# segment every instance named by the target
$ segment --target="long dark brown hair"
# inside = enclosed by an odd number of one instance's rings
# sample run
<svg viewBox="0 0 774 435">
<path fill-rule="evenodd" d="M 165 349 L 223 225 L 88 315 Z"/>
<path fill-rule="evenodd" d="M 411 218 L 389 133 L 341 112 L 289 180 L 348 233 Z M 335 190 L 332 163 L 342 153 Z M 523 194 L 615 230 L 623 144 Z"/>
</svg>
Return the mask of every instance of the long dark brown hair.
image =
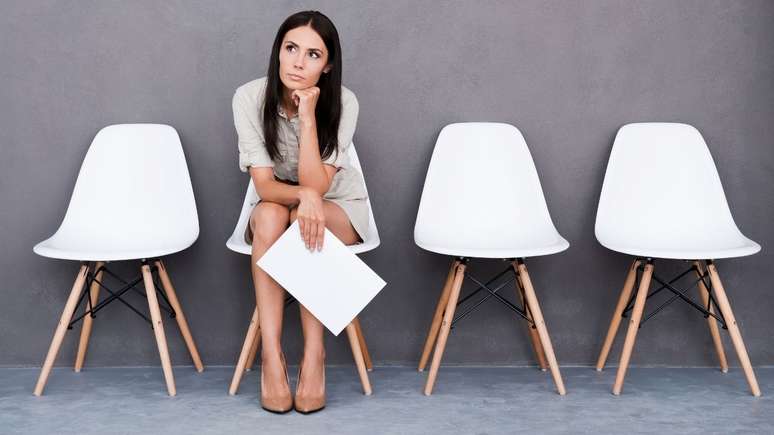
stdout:
<svg viewBox="0 0 774 435">
<path fill-rule="evenodd" d="M 322 160 L 329 157 L 334 151 L 338 152 L 338 130 L 342 108 L 341 101 L 342 69 L 340 41 L 337 30 L 328 17 L 317 11 L 302 11 L 289 16 L 278 29 L 273 45 L 268 69 L 264 105 L 259 110 L 263 120 L 263 130 L 266 149 L 273 161 L 281 160 L 277 145 L 278 107 L 283 95 L 283 84 L 279 77 L 279 51 L 285 35 L 289 30 L 308 25 L 320 35 L 329 53 L 328 64 L 333 67 L 326 73 L 321 75 L 317 85 L 321 89 L 315 111 L 319 148 Z"/>
</svg>

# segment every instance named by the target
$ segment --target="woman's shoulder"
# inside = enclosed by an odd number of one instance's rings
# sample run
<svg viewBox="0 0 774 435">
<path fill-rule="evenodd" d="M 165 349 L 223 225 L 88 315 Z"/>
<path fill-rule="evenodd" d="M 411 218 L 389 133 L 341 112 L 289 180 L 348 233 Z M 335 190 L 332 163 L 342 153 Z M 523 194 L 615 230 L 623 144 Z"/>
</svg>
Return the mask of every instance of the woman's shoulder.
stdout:
<svg viewBox="0 0 774 435">
<path fill-rule="evenodd" d="M 266 81 L 266 77 L 261 77 L 243 84 L 236 89 L 235 95 L 253 102 L 261 101 L 265 93 Z"/>
<path fill-rule="evenodd" d="M 348 88 L 342 85 L 341 88 L 341 97 L 342 105 L 345 109 L 351 107 L 356 109 L 358 106 L 358 102 L 355 93 Z"/>
<path fill-rule="evenodd" d="M 353 91 L 343 85 L 341 87 L 341 94 L 342 102 L 351 101 L 357 101 L 356 95 L 355 95 Z"/>
</svg>

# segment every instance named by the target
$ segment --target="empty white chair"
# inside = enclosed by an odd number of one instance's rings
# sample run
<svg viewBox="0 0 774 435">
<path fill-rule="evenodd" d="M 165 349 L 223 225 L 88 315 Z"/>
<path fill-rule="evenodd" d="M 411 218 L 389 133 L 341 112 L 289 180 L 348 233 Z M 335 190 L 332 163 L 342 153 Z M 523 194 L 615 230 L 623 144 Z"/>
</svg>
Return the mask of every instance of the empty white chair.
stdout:
<svg viewBox="0 0 774 435">
<path fill-rule="evenodd" d="M 604 180 L 596 216 L 595 233 L 598 241 L 609 249 L 634 256 L 597 363 L 598 371 L 603 368 L 622 317 L 632 312 L 613 392 L 620 394 L 639 326 L 678 297 L 703 313 L 707 318 L 722 370 L 727 371 L 728 366 L 717 326 L 718 322 L 727 327 L 753 394 L 758 397 L 760 392 L 743 342 L 713 260 L 755 254 L 761 247 L 743 235 L 734 222 L 714 163 L 706 144 L 699 131 L 690 125 L 675 123 L 633 123 L 621 127 L 616 136 Z M 691 268 L 670 280 L 663 279 L 654 274 L 654 258 L 692 260 Z M 695 275 L 702 303 L 698 303 L 685 295 L 686 290 L 675 288 L 677 280 L 689 274 Z M 665 289 L 673 293 L 672 297 L 642 320 L 646 299 Z M 660 287 L 648 295 L 651 280 L 656 280 Z M 636 297 L 631 292 L 639 280 Z"/>
<path fill-rule="evenodd" d="M 119 124 L 105 127 L 97 133 L 83 161 L 65 217 L 55 234 L 34 247 L 34 252 L 45 257 L 81 261 L 81 266 L 55 333 L 34 392 L 41 395 L 67 328 L 80 319 L 84 319 L 75 366 L 75 371 L 80 371 L 85 355 L 95 313 L 109 303 L 118 300 L 131 308 L 152 324 L 160 355 L 169 395 L 175 395 L 176 391 L 157 296 L 157 291 L 167 304 L 160 307 L 175 317 L 197 370 L 203 371 L 202 364 L 174 289 L 160 257 L 184 250 L 193 244 L 199 233 L 198 217 L 188 170 L 179 137 L 175 129 L 167 125 L 151 124 Z M 107 268 L 106 261 L 141 260 L 141 276 L 127 283 Z M 151 320 L 120 297 L 134 288 L 140 282 L 144 283 Z M 108 289 L 103 279 L 106 274 L 121 282 L 122 288 L 99 302 L 100 287 Z M 85 314 L 73 320 L 73 313 L 82 301 L 85 306 Z M 162 280 L 159 287 L 157 276 Z"/>
<path fill-rule="evenodd" d="M 557 253 L 567 249 L 570 245 L 556 230 L 548 211 L 536 169 L 524 138 L 518 129 L 508 124 L 475 122 L 451 124 L 443 128 L 438 137 L 428 169 L 415 224 L 414 237 L 416 244 L 422 249 L 454 257 L 434 315 L 419 365 L 419 372 L 425 369 L 431 350 L 435 347 L 430 371 L 424 391 L 427 396 L 431 394 L 451 326 L 490 297 L 494 297 L 529 322 L 531 340 L 541 368 L 550 368 L 558 392 L 565 395 L 565 390 L 548 332 L 523 258 Z M 487 283 L 476 279 L 465 269 L 469 258 L 496 258 L 510 260 L 508 268 Z M 512 281 L 516 281 L 516 292 L 521 300 L 521 306 L 512 303 L 496 292 Z M 485 297 L 454 319 L 456 308 L 484 289 Z M 460 301 L 459 297 L 464 277 L 478 284 L 477 289 Z M 512 271 L 514 275 L 506 282 L 493 289 L 490 284 Z"/>
<path fill-rule="evenodd" d="M 237 393 L 244 371 L 251 369 L 260 345 L 260 334 L 258 318 L 258 308 L 255 307 L 229 389 L 229 394 L 233 395 Z M 260 200 L 253 183 L 249 178 L 246 194 L 237 224 L 226 244 L 229 250 L 251 256 L 252 246 L 246 243 L 244 236 L 253 208 Z M 370 395 L 372 390 L 367 372 L 373 369 L 372 363 L 361 328 L 359 320 L 355 318 L 346 330 L 365 395 Z M 368 201 L 369 213 L 369 226 L 368 233 L 362 243 L 350 245 L 349 249 L 356 254 L 371 251 L 379 246 L 380 240 L 369 197 Z M 362 173 L 362 169 L 353 143 L 347 148 L 347 155 L 353 167 Z M 290 296 L 286 301 L 286 306 L 295 300 Z"/>
</svg>

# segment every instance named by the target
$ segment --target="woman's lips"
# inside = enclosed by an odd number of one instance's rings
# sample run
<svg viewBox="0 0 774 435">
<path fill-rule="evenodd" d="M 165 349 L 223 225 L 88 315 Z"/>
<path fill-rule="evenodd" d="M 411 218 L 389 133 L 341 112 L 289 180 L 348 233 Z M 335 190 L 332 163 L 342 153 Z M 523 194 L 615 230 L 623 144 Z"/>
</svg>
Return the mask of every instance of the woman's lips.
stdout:
<svg viewBox="0 0 774 435">
<path fill-rule="evenodd" d="M 296 75 L 292 74 L 288 74 L 289 78 L 290 78 L 295 81 L 303 81 L 304 79 L 303 77 Z"/>
</svg>

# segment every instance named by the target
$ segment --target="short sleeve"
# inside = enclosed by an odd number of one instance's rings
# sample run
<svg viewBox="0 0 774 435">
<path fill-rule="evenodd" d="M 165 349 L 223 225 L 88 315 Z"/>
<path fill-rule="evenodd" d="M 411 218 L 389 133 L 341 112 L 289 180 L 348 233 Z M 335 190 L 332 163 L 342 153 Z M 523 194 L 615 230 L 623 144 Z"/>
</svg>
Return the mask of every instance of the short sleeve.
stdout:
<svg viewBox="0 0 774 435">
<path fill-rule="evenodd" d="M 263 167 L 273 167 L 274 163 L 271 159 L 266 149 L 262 130 L 257 122 L 258 118 L 258 111 L 257 104 L 250 104 L 249 101 L 239 88 L 235 93 L 232 100 L 232 107 L 234 119 L 234 123 L 238 137 L 239 165 L 241 172 L 247 172 L 250 166 Z"/>
<path fill-rule="evenodd" d="M 346 88 L 342 87 L 342 109 L 338 132 L 338 152 L 334 151 L 330 156 L 322 161 L 323 164 L 329 164 L 337 167 L 342 167 L 348 160 L 347 151 L 352 142 L 356 127 L 359 110 L 359 104 L 354 93 Z"/>
</svg>

